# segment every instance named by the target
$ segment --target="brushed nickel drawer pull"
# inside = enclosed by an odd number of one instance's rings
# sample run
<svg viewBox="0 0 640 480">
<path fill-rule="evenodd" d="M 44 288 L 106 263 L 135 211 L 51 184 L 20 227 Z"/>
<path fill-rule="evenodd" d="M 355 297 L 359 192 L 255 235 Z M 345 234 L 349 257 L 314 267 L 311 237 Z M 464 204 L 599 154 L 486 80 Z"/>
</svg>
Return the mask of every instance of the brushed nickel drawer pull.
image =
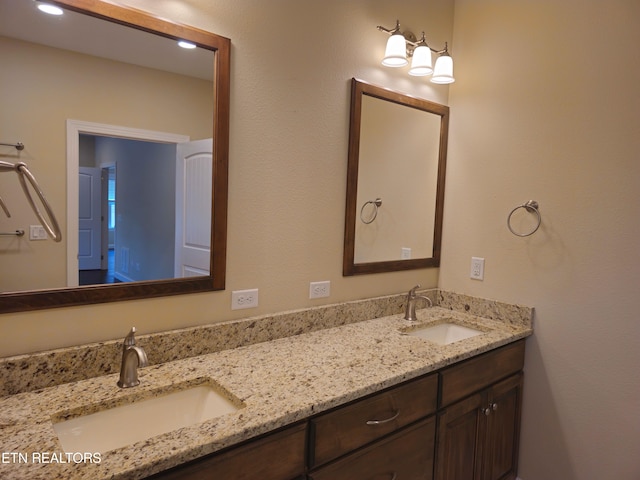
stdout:
<svg viewBox="0 0 640 480">
<path fill-rule="evenodd" d="M 399 409 L 393 416 L 387 419 L 381 420 L 370 420 L 365 423 L 368 425 L 375 425 L 384 424 L 392 421 L 396 419 L 399 415 L 400 414 Z"/>
<path fill-rule="evenodd" d="M 393 471 L 391 480 L 396 480 L 397 476 L 396 472 L 394 472 Z"/>
</svg>

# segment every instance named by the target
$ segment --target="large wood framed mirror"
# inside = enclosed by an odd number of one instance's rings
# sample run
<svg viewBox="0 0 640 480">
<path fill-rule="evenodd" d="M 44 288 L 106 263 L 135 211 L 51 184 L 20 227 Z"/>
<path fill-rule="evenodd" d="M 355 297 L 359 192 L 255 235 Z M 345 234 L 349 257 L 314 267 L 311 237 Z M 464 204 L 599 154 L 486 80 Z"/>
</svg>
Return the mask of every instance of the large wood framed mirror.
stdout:
<svg viewBox="0 0 640 480">
<path fill-rule="evenodd" d="M 208 32 L 162 19 L 141 11 L 97 0 L 57 0 L 48 2 L 63 7 L 64 14 L 56 18 L 40 14 L 34 1 L 6 0 L 0 6 L 0 37 L 4 65 L 0 74 L 0 142 L 24 143 L 22 152 L 7 146 L 0 147 L 0 160 L 28 163 L 58 219 L 64 236 L 60 243 L 29 238 L 30 226 L 39 223 L 27 205 L 14 174 L 0 174 L 0 196 L 11 211 L 11 218 L 0 212 L 0 233 L 26 230 L 25 236 L 0 235 L 0 313 L 14 312 L 220 290 L 225 289 L 227 226 L 230 80 L 230 39 Z M 107 281 L 82 281 L 83 233 L 83 169 L 88 150 L 100 167 L 103 189 L 102 213 L 110 213 L 115 233 L 100 226 L 100 233 L 115 251 L 112 261 L 119 267 L 122 278 Z M 176 260 L 180 255 L 198 257 L 198 268 Z M 191 43 L 195 48 L 183 49 L 176 47 L 179 40 Z M 178 253 L 184 245 L 196 247 L 194 252 Z M 181 154 L 184 141 L 196 149 Z M 156 267 L 167 262 L 165 270 Z"/>
<path fill-rule="evenodd" d="M 449 116 L 449 107 L 352 79 L 343 269 L 343 275 L 368 274 L 439 266 L 441 241 Z"/>
</svg>

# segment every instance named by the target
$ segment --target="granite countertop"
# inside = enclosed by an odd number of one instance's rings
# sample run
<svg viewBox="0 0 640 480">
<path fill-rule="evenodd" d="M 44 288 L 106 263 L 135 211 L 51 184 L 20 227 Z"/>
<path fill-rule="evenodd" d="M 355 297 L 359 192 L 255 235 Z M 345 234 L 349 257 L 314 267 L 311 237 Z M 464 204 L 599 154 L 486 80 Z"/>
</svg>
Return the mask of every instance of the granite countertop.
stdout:
<svg viewBox="0 0 640 480">
<path fill-rule="evenodd" d="M 418 322 L 408 322 L 399 314 L 306 333 L 150 366 L 140 369 L 141 385 L 127 390 L 116 387 L 117 375 L 107 375 L 0 398 L 0 477 L 4 479 L 139 479 L 292 423 L 339 405 L 533 334 L 531 324 L 490 319 L 436 306 L 418 311 Z M 54 430 L 52 421 L 155 396 L 199 383 L 212 384 L 245 406 L 230 414 L 101 454 L 99 464 L 83 459 L 78 463 L 65 457 Z M 443 346 L 401 332 L 416 323 L 437 323 L 449 319 L 483 330 L 485 334 Z"/>
</svg>

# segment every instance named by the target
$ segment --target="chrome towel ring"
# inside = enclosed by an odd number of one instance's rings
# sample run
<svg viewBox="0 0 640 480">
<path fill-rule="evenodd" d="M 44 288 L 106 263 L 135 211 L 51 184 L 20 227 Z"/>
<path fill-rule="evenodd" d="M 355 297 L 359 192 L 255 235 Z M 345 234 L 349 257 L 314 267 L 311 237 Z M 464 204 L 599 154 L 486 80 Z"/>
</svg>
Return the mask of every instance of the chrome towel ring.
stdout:
<svg viewBox="0 0 640 480">
<path fill-rule="evenodd" d="M 382 204 L 381 198 L 376 198 L 376 200 L 371 200 L 364 203 L 361 209 L 360 214 L 361 221 L 366 224 L 371 224 L 376 218 L 378 213 L 378 209 Z M 371 204 L 373 208 L 372 212 L 368 220 L 365 220 L 364 215 L 364 211 L 368 204 Z"/>
<path fill-rule="evenodd" d="M 514 208 L 509 214 L 507 218 L 507 225 L 510 231 L 515 235 L 521 237 L 525 237 L 531 235 L 537 231 L 541 224 L 541 215 L 539 209 L 539 205 L 537 201 L 533 200 L 530 200 L 525 203 Z M 530 231 L 525 233 L 518 233 L 513 229 L 511 224 L 512 216 L 517 210 L 523 208 L 530 213 L 534 213 L 537 217 L 537 223 L 534 228 Z"/>
</svg>

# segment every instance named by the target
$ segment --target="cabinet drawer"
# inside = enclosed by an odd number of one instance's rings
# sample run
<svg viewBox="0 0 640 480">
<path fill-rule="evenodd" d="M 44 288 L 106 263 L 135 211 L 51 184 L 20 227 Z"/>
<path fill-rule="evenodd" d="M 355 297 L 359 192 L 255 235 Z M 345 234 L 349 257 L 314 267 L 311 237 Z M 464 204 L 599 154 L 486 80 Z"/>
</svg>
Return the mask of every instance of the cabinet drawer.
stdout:
<svg viewBox="0 0 640 480">
<path fill-rule="evenodd" d="M 432 480 L 435 436 L 435 417 L 431 417 L 407 428 L 362 450 L 309 474 L 310 480 L 343 480 L 366 479 L 382 479 L 389 480 L 393 479 Z"/>
<path fill-rule="evenodd" d="M 511 374 L 522 370 L 524 363 L 525 340 L 521 340 L 448 368 L 440 372 L 441 380 L 441 407 L 446 406 L 475 392 Z"/>
<path fill-rule="evenodd" d="M 396 430 L 434 412 L 437 406 L 437 375 L 433 374 L 407 383 L 314 418 L 310 421 L 311 443 L 310 458 L 309 462 L 312 467 L 327 462 Z"/>
<path fill-rule="evenodd" d="M 245 480 L 289 480 L 302 477 L 305 470 L 305 454 L 306 424 L 303 423 L 249 442 L 221 453 L 217 453 L 153 476 L 152 480 L 218 480 L 222 479 Z"/>
</svg>

